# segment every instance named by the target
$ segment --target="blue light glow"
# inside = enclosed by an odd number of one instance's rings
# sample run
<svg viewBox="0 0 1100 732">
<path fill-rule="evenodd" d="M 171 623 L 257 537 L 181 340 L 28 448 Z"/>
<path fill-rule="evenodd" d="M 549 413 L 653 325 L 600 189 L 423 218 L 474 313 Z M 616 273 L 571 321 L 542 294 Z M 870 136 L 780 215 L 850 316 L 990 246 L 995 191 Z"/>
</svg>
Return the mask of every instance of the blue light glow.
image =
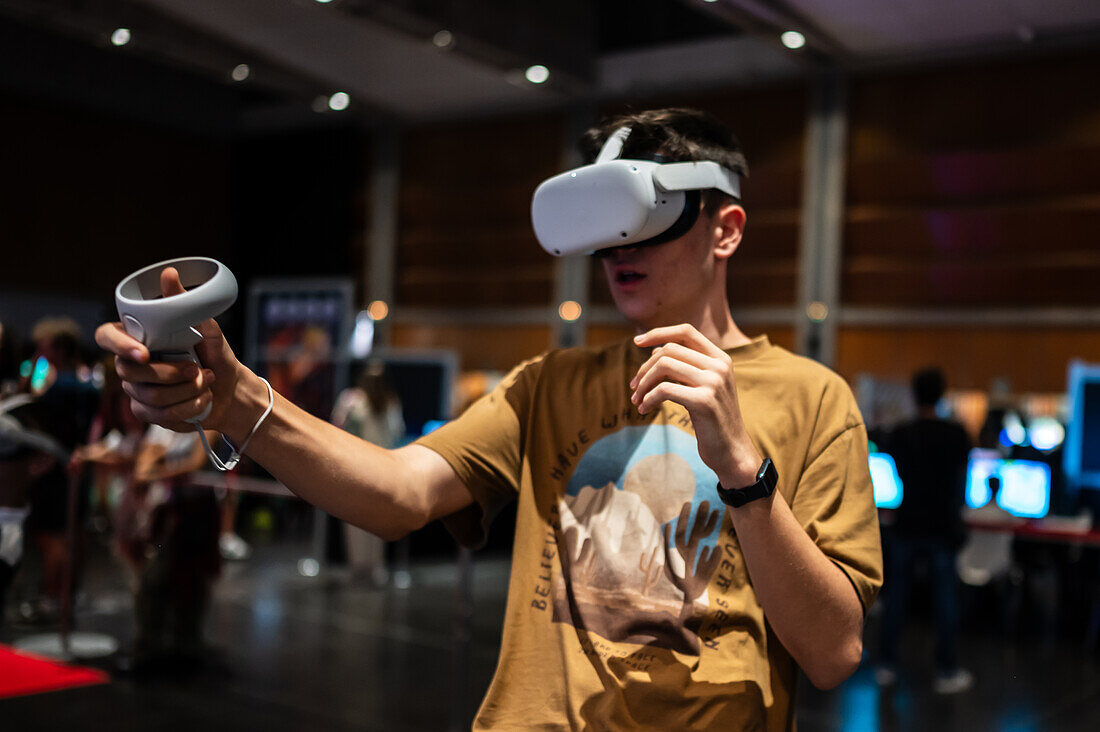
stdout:
<svg viewBox="0 0 1100 732">
<path fill-rule="evenodd" d="M 898 473 L 894 459 L 888 453 L 869 453 L 869 464 L 876 506 L 880 508 L 895 509 L 901 505 L 903 497 L 903 485 Z"/>
<path fill-rule="evenodd" d="M 1066 432 L 1062 424 L 1052 417 L 1043 417 L 1032 420 L 1028 433 L 1031 445 L 1037 449 L 1044 452 L 1054 450 L 1064 442 Z"/>
<path fill-rule="evenodd" d="M 1051 485 L 1050 467 L 1044 463 L 1022 460 L 1006 460 L 990 456 L 987 452 L 975 451 L 970 460 L 968 467 L 966 494 L 967 507 L 980 508 L 989 502 L 991 493 L 988 482 L 991 477 L 998 478 L 1002 484 L 996 503 L 1006 511 L 1018 517 L 1041 518 L 1049 512 Z"/>
</svg>

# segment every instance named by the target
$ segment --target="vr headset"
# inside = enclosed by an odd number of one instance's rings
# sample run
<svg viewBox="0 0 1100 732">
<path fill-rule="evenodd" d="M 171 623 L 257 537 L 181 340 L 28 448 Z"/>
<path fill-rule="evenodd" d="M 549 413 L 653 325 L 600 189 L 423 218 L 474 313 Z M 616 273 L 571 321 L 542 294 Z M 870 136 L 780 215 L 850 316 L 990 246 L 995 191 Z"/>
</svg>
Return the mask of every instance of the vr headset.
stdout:
<svg viewBox="0 0 1100 732">
<path fill-rule="evenodd" d="M 689 230 L 698 217 L 702 190 L 716 189 L 740 200 L 739 178 L 735 173 L 713 161 L 664 163 L 652 160 L 618 159 L 630 131 L 628 126 L 617 130 L 608 138 L 593 164 L 580 167 L 547 179 L 535 191 L 531 207 L 533 228 L 540 245 L 549 253 L 556 256 L 591 253 L 626 245 L 647 246 L 673 240 Z"/>
</svg>

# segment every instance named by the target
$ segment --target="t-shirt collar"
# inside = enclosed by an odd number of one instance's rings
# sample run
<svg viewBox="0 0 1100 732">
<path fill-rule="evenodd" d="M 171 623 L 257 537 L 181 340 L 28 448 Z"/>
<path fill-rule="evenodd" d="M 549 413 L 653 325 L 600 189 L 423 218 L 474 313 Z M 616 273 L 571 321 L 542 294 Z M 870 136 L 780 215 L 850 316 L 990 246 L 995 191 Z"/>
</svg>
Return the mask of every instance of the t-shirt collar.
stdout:
<svg viewBox="0 0 1100 732">
<path fill-rule="evenodd" d="M 772 346 L 768 337 L 765 333 L 754 338 L 748 343 L 725 350 L 734 363 L 741 363 L 755 359 L 765 354 Z M 641 348 L 634 344 L 632 339 L 628 339 L 628 346 L 637 360 L 642 361 L 648 358 L 652 348 Z"/>
</svg>

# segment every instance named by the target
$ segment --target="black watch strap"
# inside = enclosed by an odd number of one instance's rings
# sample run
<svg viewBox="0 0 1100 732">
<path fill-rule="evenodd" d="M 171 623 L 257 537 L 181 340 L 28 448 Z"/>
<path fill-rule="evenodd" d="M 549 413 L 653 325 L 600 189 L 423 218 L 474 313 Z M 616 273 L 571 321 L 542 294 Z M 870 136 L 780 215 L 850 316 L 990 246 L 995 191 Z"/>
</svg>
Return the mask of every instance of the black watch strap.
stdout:
<svg viewBox="0 0 1100 732">
<path fill-rule="evenodd" d="M 778 482 L 778 473 L 770 458 L 765 458 L 756 476 L 756 482 L 744 488 L 738 489 L 728 489 L 723 487 L 719 481 L 717 485 L 717 491 L 721 500 L 726 504 L 733 507 L 740 507 L 752 501 L 770 496 L 774 491 Z"/>
</svg>

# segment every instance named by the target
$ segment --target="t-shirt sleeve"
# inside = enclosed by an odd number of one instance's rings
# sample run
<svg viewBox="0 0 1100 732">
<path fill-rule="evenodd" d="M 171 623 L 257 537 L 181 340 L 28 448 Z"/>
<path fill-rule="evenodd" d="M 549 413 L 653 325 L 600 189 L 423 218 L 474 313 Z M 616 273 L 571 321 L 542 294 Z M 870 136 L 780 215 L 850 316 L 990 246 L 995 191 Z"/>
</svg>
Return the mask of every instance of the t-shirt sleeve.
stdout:
<svg viewBox="0 0 1100 732">
<path fill-rule="evenodd" d="M 882 584 L 882 558 L 878 522 L 869 470 L 867 434 L 862 423 L 857 422 L 842 429 L 815 455 L 804 470 L 792 500 L 792 512 L 814 542 L 847 576 L 857 592 L 865 613 L 871 606 Z"/>
<path fill-rule="evenodd" d="M 519 365 L 493 390 L 470 406 L 461 416 L 415 441 L 434 451 L 445 459 L 475 499 L 473 504 L 442 519 L 446 528 L 461 545 L 477 549 L 485 544 L 490 523 L 505 505 L 517 495 L 521 473 L 523 437 L 532 383 L 536 379 L 542 357 Z"/>
</svg>

